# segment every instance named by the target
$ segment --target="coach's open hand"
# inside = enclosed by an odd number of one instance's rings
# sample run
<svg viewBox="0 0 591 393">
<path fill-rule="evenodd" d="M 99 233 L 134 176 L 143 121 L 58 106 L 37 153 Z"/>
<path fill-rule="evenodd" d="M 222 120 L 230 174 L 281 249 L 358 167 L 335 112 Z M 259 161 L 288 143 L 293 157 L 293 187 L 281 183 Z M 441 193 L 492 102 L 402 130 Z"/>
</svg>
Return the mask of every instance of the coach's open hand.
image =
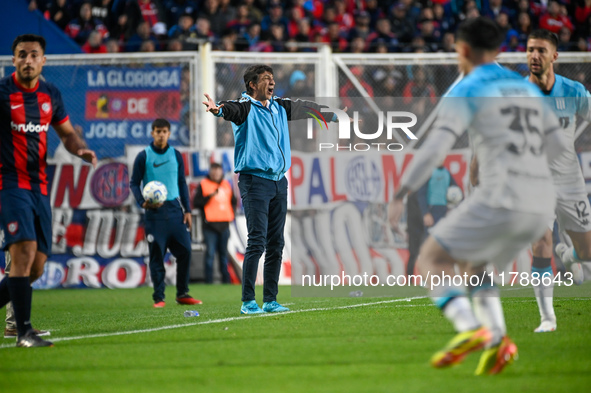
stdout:
<svg viewBox="0 0 591 393">
<path fill-rule="evenodd" d="M 206 106 L 206 112 L 210 112 L 216 116 L 219 112 L 220 108 L 221 108 L 225 105 L 223 104 L 218 107 L 208 93 L 204 93 L 204 95 L 207 99 L 207 101 L 203 101 L 202 103 Z"/>
</svg>

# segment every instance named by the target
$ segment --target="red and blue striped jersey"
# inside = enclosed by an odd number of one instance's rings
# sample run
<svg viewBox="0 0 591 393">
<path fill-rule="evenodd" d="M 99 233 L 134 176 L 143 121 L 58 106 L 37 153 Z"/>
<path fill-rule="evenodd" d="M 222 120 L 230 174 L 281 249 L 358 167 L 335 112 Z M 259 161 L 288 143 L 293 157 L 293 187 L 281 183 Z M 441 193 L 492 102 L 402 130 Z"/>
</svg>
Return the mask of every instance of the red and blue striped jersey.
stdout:
<svg viewBox="0 0 591 393">
<path fill-rule="evenodd" d="M 16 79 L 14 72 L 11 76 L 0 79 L 0 190 L 18 188 L 40 192 L 44 195 L 48 194 L 46 169 L 47 145 L 47 134 L 50 124 L 55 125 L 61 124 L 68 120 L 60 92 L 54 85 L 40 80 L 34 88 L 28 89 L 19 84 Z"/>
</svg>

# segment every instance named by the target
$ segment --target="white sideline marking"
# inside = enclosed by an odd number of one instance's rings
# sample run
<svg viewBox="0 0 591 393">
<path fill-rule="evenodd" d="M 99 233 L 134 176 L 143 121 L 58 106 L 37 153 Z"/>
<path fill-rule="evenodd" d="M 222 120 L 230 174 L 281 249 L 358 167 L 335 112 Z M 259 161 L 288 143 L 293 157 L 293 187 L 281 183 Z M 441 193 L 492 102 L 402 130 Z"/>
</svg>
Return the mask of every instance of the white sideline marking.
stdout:
<svg viewBox="0 0 591 393">
<path fill-rule="evenodd" d="M 50 341 L 55 342 L 94 338 L 110 337 L 115 336 L 127 335 L 145 333 L 179 328 L 191 326 L 228 322 L 245 319 L 259 318 L 298 313 L 317 311 L 326 311 L 361 307 L 392 303 L 422 299 L 428 296 L 419 296 L 410 298 L 396 299 L 367 303 L 363 303 L 336 307 L 316 308 L 289 311 L 280 313 L 268 313 L 251 316 L 245 315 L 245 316 L 216 319 L 191 323 L 179 324 L 159 327 L 146 329 L 119 332 L 101 333 L 80 336 L 49 338 Z M 14 343 L 0 345 L 0 349 L 9 348 L 14 348 L 15 344 Z M 412 305 L 403 305 L 407 307 Z"/>
</svg>

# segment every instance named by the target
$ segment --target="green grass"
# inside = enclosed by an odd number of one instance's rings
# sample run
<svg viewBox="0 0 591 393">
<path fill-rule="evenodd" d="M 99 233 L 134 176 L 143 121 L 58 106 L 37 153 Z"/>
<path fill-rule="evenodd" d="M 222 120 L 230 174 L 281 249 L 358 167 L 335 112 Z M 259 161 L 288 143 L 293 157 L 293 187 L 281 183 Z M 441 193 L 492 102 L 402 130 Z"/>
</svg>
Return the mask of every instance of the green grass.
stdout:
<svg viewBox="0 0 591 393">
<path fill-rule="evenodd" d="M 165 309 L 151 309 L 151 288 L 127 290 L 67 290 L 35 291 L 33 321 L 36 327 L 52 330 L 52 339 L 120 332 L 185 324 L 190 326 L 132 334 L 57 341 L 55 347 L 35 349 L 5 348 L 14 341 L 0 338 L 0 377 L 0 392 L 175 392 L 188 391 L 211 392 L 428 392 L 432 391 L 467 392 L 530 391 L 559 392 L 586 391 L 591 381 L 591 299 L 582 297 L 554 299 L 560 327 L 555 333 L 537 334 L 531 332 L 540 320 L 534 298 L 504 298 L 503 303 L 510 335 L 519 346 L 519 360 L 496 377 L 473 377 L 479 355 L 473 354 L 462 365 L 446 370 L 434 370 L 428 364 L 429 357 L 453 336 L 452 327 L 428 299 L 376 304 L 347 309 L 334 309 L 346 305 L 373 303 L 393 300 L 384 298 L 290 298 L 290 287 L 281 288 L 279 302 L 290 303 L 291 310 L 322 309 L 308 312 L 239 318 L 240 286 L 195 286 L 191 292 L 206 303 L 195 307 L 202 315 L 197 318 L 184 318 L 183 312 L 188 306 L 178 306 L 171 301 L 175 288 L 167 288 L 169 301 Z M 239 317 L 230 321 L 214 320 Z"/>
</svg>

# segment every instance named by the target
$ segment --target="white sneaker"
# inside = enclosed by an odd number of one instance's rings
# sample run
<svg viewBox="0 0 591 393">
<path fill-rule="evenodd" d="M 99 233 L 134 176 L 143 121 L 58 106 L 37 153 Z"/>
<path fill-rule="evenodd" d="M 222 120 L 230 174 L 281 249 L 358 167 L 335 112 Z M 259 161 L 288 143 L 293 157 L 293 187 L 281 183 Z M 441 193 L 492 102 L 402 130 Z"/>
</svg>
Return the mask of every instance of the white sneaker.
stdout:
<svg viewBox="0 0 591 393">
<path fill-rule="evenodd" d="M 546 332 L 550 332 L 555 331 L 557 327 L 556 322 L 556 321 L 545 320 L 541 322 L 540 326 L 535 329 L 534 331 L 535 333 Z"/>
<path fill-rule="evenodd" d="M 575 285 L 581 285 L 584 281 L 584 275 L 581 263 L 572 262 L 572 258 L 567 258 L 563 257 L 564 253 L 568 251 L 569 247 L 564 243 L 560 243 L 556 245 L 555 250 L 556 254 L 559 255 L 567 271 L 568 272 L 572 273 L 572 279 Z"/>
</svg>

